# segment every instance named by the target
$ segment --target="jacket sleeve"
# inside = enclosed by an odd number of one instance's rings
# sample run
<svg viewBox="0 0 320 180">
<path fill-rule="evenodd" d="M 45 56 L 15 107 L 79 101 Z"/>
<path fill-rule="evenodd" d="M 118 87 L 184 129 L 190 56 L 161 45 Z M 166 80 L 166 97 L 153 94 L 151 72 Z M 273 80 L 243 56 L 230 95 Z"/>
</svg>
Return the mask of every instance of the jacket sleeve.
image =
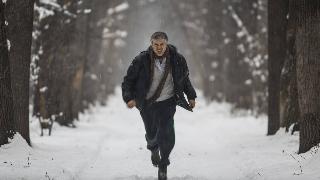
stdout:
<svg viewBox="0 0 320 180">
<path fill-rule="evenodd" d="M 121 86 L 122 90 L 122 96 L 125 103 L 128 103 L 129 101 L 134 99 L 134 87 L 136 82 L 138 78 L 140 66 L 139 60 L 138 56 L 134 58 L 127 71 L 127 74 L 124 76 L 123 81 Z"/>
<path fill-rule="evenodd" d="M 184 57 L 181 54 L 182 58 L 182 59 L 184 74 L 185 77 L 183 87 L 183 91 L 187 96 L 188 100 L 193 100 L 197 97 L 196 92 L 194 88 L 191 83 L 190 79 L 189 78 L 189 71 L 187 63 Z"/>
</svg>

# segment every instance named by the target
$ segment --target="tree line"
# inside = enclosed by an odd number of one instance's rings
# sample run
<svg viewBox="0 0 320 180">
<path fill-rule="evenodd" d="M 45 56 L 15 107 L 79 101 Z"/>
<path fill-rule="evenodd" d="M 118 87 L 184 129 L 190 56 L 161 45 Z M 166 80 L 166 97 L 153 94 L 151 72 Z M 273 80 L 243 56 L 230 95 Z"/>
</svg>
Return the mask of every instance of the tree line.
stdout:
<svg viewBox="0 0 320 180">
<path fill-rule="evenodd" d="M 89 1 L 76 0 L 61 1 L 28 0 L 24 1 L 16 0 L 1 1 L 0 18 L 1 38 L 0 56 L 0 145 L 4 144 L 18 132 L 31 145 L 29 133 L 29 111 L 42 122 L 54 121 L 64 126 L 75 127 L 74 121 L 79 119 L 79 114 L 97 102 L 105 105 L 106 98 L 113 90 L 109 81 L 112 77 L 112 73 L 108 69 L 110 65 L 110 59 L 106 59 L 102 49 L 112 40 L 105 36 L 115 34 L 113 17 L 108 16 L 113 7 L 124 2 L 112 0 L 107 1 L 101 0 Z M 117 14 L 120 10 L 115 9 L 113 13 Z"/>
<path fill-rule="evenodd" d="M 107 97 L 119 83 L 129 61 L 127 55 L 131 49 L 127 46 L 127 42 L 142 43 L 139 36 L 141 17 L 134 17 L 145 9 L 162 7 L 160 28 L 169 30 L 173 27 L 179 27 L 179 32 L 185 37 L 184 54 L 189 57 L 194 81 L 203 91 L 208 101 L 224 101 L 232 104 L 235 109 L 246 109 L 256 115 L 268 113 L 268 135 L 275 134 L 280 127 L 285 127 L 287 132 L 292 124 L 301 127 L 299 152 L 305 152 L 318 143 L 320 138 L 319 128 L 318 101 L 319 94 L 318 69 L 319 63 L 318 58 L 319 2 L 308 0 L 289 0 L 281 1 L 269 0 L 226 0 L 218 1 L 170 0 L 156 1 L 142 0 L 133 2 L 110 0 L 76 0 L 58 1 L 30 0 L 23 1 L 13 0 L 1 1 L 0 18 L 0 53 L 0 144 L 4 144 L 17 131 L 30 143 L 29 128 L 29 111 L 42 122 L 53 121 L 65 126 L 75 127 L 74 122 L 79 118 L 79 114 L 97 102 L 104 104 Z"/>
<path fill-rule="evenodd" d="M 212 101 L 227 102 L 232 104 L 234 110 L 241 109 L 249 110 L 252 114 L 257 115 L 267 112 L 267 1 L 263 0 L 229 0 L 215 1 L 205 0 L 200 2 L 191 0 L 181 0 L 172 2 L 176 10 L 176 16 L 180 18 L 184 27 L 183 30 L 187 37 L 187 42 L 190 48 L 190 58 L 198 62 L 192 64 L 199 77 L 195 81 L 199 84 L 209 102 Z"/>
<path fill-rule="evenodd" d="M 175 1 L 176 12 L 184 22 L 185 34 L 187 34 L 193 59 L 202 62 L 195 65 L 202 76 L 200 84 L 205 96 L 210 100 L 226 101 L 234 105 L 234 109 L 249 109 L 255 114 L 268 113 L 268 135 L 274 135 L 283 126 L 288 133 L 289 127 L 293 127 L 293 131 L 300 130 L 299 153 L 303 153 L 319 143 L 320 139 L 319 112 L 318 114 L 320 93 L 319 80 L 319 69 L 320 61 L 318 60 L 319 20 L 320 2 L 308 0 L 290 0 L 280 1 L 272 0 L 268 1 L 260 0 L 239 0 L 205 1 L 197 2 L 189 0 L 185 1 Z"/>
<path fill-rule="evenodd" d="M 299 153 L 303 153 L 309 150 L 320 142 L 320 120 L 319 122 L 320 88 L 319 74 L 320 66 L 319 56 L 320 24 L 319 18 L 320 12 L 320 2 L 308 0 L 290 0 L 282 1 L 270 0 L 268 3 L 269 37 L 268 41 L 269 45 L 269 63 L 268 67 L 269 71 L 269 106 L 268 115 L 269 119 L 268 128 L 268 134 L 271 135 L 276 133 L 280 127 L 286 127 L 287 130 L 293 123 L 295 128 L 300 130 L 300 136 Z"/>
</svg>

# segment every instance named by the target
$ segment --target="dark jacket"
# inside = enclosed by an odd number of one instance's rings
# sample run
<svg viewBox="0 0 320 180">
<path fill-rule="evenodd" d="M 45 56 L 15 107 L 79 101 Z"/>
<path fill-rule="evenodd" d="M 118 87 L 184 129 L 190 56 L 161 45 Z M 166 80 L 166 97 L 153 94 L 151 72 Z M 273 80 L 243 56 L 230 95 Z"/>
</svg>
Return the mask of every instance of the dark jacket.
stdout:
<svg viewBox="0 0 320 180">
<path fill-rule="evenodd" d="M 133 60 L 129 67 L 122 83 L 122 93 L 123 99 L 126 103 L 131 100 L 135 99 L 136 103 L 136 107 L 141 111 L 145 105 L 145 98 L 148 91 L 151 85 L 150 78 L 150 62 L 151 60 L 150 55 L 151 47 L 149 47 L 148 50 L 142 52 L 137 56 Z M 170 54 L 170 60 L 172 67 L 172 75 L 174 84 L 175 98 L 177 105 L 178 105 L 190 111 L 192 111 L 188 103 L 185 98 L 183 93 L 185 93 L 188 99 L 194 99 L 197 97 L 194 89 L 190 81 L 189 76 L 189 72 L 187 64 L 185 59 L 177 50 L 173 45 L 168 45 L 169 50 Z"/>
</svg>

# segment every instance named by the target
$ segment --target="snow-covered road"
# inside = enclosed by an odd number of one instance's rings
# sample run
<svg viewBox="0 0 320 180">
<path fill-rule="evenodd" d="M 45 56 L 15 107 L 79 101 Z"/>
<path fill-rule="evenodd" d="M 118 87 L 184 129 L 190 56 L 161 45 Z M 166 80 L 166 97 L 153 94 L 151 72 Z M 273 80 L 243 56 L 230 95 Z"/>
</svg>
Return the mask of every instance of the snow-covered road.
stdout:
<svg viewBox="0 0 320 180">
<path fill-rule="evenodd" d="M 80 180 L 142 180 L 156 179 L 157 169 L 151 165 L 150 153 L 146 148 L 143 123 L 137 110 L 129 110 L 122 101 L 119 87 L 114 95 L 110 97 L 107 107 L 95 107 L 81 116 L 76 128 L 72 129 L 55 125 L 52 136 L 40 137 L 38 124 L 35 119 L 31 124 L 31 136 L 33 144 L 32 148 L 28 147 L 21 137 L 17 136 L 11 144 L 0 147 L 0 180 L 7 179 L 26 179 L 30 180 L 43 179 L 67 180 L 71 179 Z M 298 135 L 291 136 L 282 132 L 270 137 L 265 136 L 266 132 L 266 117 L 255 118 L 248 115 L 230 115 L 230 105 L 217 103 L 207 104 L 201 96 L 197 101 L 197 106 L 193 114 L 178 107 L 175 118 L 176 142 L 175 147 L 171 155 L 171 164 L 168 169 L 168 177 L 172 180 L 193 180 L 276 179 L 319 179 L 320 173 L 316 171 L 320 164 L 318 153 L 312 152 L 300 156 L 295 153 L 298 147 Z"/>
</svg>

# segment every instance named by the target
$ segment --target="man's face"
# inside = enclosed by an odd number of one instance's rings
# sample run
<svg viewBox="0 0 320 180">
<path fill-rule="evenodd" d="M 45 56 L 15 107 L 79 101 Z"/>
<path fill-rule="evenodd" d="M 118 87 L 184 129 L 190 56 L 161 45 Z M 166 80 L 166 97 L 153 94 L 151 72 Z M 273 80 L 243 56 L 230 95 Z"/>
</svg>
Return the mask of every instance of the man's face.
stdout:
<svg viewBox="0 0 320 180">
<path fill-rule="evenodd" d="M 157 56 L 161 56 L 165 53 L 167 46 L 167 40 L 163 39 L 152 39 L 151 41 L 151 45 L 153 50 Z"/>
</svg>

